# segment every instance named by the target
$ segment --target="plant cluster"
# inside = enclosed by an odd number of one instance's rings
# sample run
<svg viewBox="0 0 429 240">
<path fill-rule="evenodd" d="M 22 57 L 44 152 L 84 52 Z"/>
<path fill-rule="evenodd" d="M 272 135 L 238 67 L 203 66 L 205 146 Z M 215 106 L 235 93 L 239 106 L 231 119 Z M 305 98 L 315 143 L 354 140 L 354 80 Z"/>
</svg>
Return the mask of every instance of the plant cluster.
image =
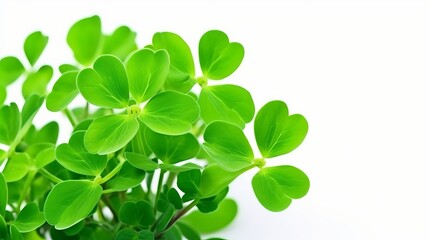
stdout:
<svg viewBox="0 0 429 240">
<path fill-rule="evenodd" d="M 100 17 L 94 16 L 77 21 L 68 31 L 67 41 L 78 63 L 59 65 L 60 76 L 49 92 L 48 85 L 54 74 L 53 67 L 46 65 L 36 68 L 38 60 L 48 43 L 48 37 L 40 32 L 31 33 L 24 42 L 24 50 L 28 65 L 12 55 L 0 60 L 0 105 L 5 102 L 8 85 L 23 78 L 22 92 L 25 102 L 21 109 L 14 101 L 0 108 L 0 191 L 0 239 L 43 239 L 47 237 L 54 240 L 81 239 L 138 239 L 142 240 L 165 239 L 202 239 L 201 234 L 216 232 L 230 223 L 237 213 L 237 203 L 227 197 L 229 184 L 246 171 L 258 169 L 251 182 L 255 194 L 262 206 L 271 211 L 282 211 L 290 205 L 292 200 L 303 197 L 309 190 L 309 179 L 301 170 L 289 165 L 265 167 L 266 160 L 286 154 L 298 147 L 305 138 L 308 128 L 306 119 L 300 114 L 290 115 L 283 101 L 269 101 L 255 114 L 255 107 L 250 93 L 240 86 L 229 84 L 212 84 L 228 77 L 239 67 L 244 56 L 244 47 L 239 43 L 230 41 L 225 33 L 215 30 L 206 32 L 199 41 L 198 54 L 202 75 L 197 77 L 193 56 L 188 45 L 179 35 L 169 32 L 158 32 L 153 35 L 152 43 L 140 49 L 136 43 L 136 33 L 126 26 L 119 27 L 112 34 L 103 34 Z M 44 103 L 51 112 L 63 112 L 74 127 L 68 142 L 57 145 L 60 123 L 52 121 L 38 129 L 32 121 Z M 242 129 L 254 119 L 254 136 L 260 153 L 256 156 Z M 79 94 L 85 101 L 78 107 L 69 107 Z"/>
</svg>

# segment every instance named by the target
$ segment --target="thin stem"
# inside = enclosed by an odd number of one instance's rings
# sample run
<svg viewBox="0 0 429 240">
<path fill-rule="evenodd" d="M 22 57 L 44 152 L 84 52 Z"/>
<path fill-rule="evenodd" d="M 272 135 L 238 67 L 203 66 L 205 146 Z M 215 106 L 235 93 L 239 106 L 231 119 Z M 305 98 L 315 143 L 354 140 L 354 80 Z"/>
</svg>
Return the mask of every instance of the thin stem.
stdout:
<svg viewBox="0 0 429 240">
<path fill-rule="evenodd" d="M 147 193 L 145 197 L 145 200 L 149 200 L 149 198 L 151 194 L 151 190 L 153 178 L 153 171 L 152 173 L 148 173 L 146 180 L 147 188 Z"/>
<path fill-rule="evenodd" d="M 120 161 L 116 167 L 110 172 L 100 180 L 98 181 L 100 182 L 97 183 L 102 184 L 106 182 L 112 178 L 119 172 L 126 160 L 125 159 L 123 156 L 118 156 L 118 158 Z"/>
<path fill-rule="evenodd" d="M 155 200 L 154 207 L 154 213 L 156 217 L 157 208 L 160 194 L 163 182 L 163 178 L 164 178 L 165 171 L 161 170 L 159 177 L 157 189 Z"/>
<path fill-rule="evenodd" d="M 39 169 L 39 171 L 42 175 L 50 180 L 55 183 L 59 183 L 63 181 L 63 180 L 57 177 L 45 169 L 44 168 L 40 168 L 42 169 Z"/>
<path fill-rule="evenodd" d="M 37 172 L 38 171 L 32 170 L 31 169 L 28 173 L 27 178 L 24 184 L 23 191 L 22 189 L 21 194 L 17 203 L 17 208 L 15 208 L 19 211 L 21 207 L 21 205 L 24 200 L 27 196 L 28 192 L 30 188 L 34 178 Z"/>
<path fill-rule="evenodd" d="M 97 211 L 97 215 L 101 223 L 102 222 L 106 222 L 105 216 L 104 215 L 102 211 L 101 201 L 100 203 L 99 201 Z"/>
<path fill-rule="evenodd" d="M 65 110 L 64 108 L 64 113 L 65 113 L 70 122 L 73 127 L 73 128 L 76 127 L 77 123 L 78 125 L 78 122 L 74 114 L 67 108 Z"/>
<path fill-rule="evenodd" d="M 177 173 L 170 172 L 166 182 L 166 184 L 170 189 L 177 175 Z"/>
<path fill-rule="evenodd" d="M 178 212 L 176 214 L 169 222 L 166 228 L 162 231 L 157 234 L 155 239 L 161 239 L 165 232 L 169 230 L 177 221 L 194 207 L 198 204 L 199 200 L 200 199 L 196 199 L 187 206 Z"/>
<path fill-rule="evenodd" d="M 119 218 L 118 219 L 118 214 L 112 204 L 110 200 L 110 199 L 111 198 L 106 195 L 102 195 L 101 201 L 109 208 L 113 215 L 114 220 L 117 222 Z"/>
</svg>

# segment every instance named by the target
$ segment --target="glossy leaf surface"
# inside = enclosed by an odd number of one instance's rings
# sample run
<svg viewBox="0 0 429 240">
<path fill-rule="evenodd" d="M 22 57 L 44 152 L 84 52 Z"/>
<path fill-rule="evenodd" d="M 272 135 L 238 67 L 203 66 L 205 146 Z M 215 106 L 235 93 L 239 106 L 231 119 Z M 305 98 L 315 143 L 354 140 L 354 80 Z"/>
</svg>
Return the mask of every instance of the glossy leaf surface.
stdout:
<svg viewBox="0 0 429 240">
<path fill-rule="evenodd" d="M 70 180 L 59 183 L 53 187 L 46 200 L 44 207 L 44 212 L 47 222 L 59 230 L 68 228 L 72 226 L 88 216 L 91 212 L 98 202 L 102 194 L 102 187 L 90 181 L 84 180 Z"/>
<path fill-rule="evenodd" d="M 244 55 L 244 50 L 243 46 L 239 43 L 235 42 L 230 43 L 228 36 L 224 32 L 217 30 L 213 30 L 205 33 L 201 38 L 199 44 L 199 54 L 200 64 L 203 74 L 210 79 L 214 80 L 218 80 L 223 79 L 232 74 L 240 65 L 243 59 Z"/>
<path fill-rule="evenodd" d="M 102 55 L 95 62 L 93 68 L 88 68 L 81 71 L 77 77 L 77 86 L 79 91 L 88 102 L 101 107 L 124 108 L 128 106 L 129 94 L 128 80 L 124 65 L 118 58 L 112 55 Z"/>
<path fill-rule="evenodd" d="M 234 125 L 224 122 L 214 122 L 208 125 L 204 133 L 204 141 L 203 147 L 212 159 L 214 159 L 220 166 L 229 171 L 238 171 L 251 165 L 254 158 L 253 151 L 247 139 L 241 129 Z"/>
<path fill-rule="evenodd" d="M 300 114 L 289 115 L 287 105 L 281 101 L 272 101 L 263 106 L 259 111 L 255 119 L 254 128 L 256 140 L 260 151 L 263 156 L 267 158 L 270 158 L 289 153 L 299 146 L 303 142 L 308 130 L 308 124 L 305 118 Z"/>
<path fill-rule="evenodd" d="M 159 50 L 155 52 L 150 49 L 141 49 L 141 50 L 134 52 L 129 58 L 126 63 L 126 67 L 128 75 L 130 91 L 134 99 L 139 103 L 146 101 L 152 97 L 161 90 L 165 82 L 169 69 L 169 58 L 168 53 L 164 50 Z"/>
<path fill-rule="evenodd" d="M 293 199 L 297 199 L 305 196 L 309 189 L 310 185 L 308 177 L 299 169 L 292 166 L 279 166 L 275 167 L 268 167 L 261 170 L 252 178 L 252 186 L 256 196 L 260 203 L 267 209 L 274 212 L 282 211 L 288 207 Z"/>
</svg>

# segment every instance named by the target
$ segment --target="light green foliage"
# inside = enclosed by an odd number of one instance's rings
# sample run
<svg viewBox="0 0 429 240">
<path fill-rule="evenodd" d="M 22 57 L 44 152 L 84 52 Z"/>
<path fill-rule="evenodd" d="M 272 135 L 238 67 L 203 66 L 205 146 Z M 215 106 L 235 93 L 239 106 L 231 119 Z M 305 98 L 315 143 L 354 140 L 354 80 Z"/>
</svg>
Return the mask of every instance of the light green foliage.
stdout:
<svg viewBox="0 0 429 240">
<path fill-rule="evenodd" d="M 253 151 L 246 137 L 239 127 L 223 122 L 212 122 L 206 129 L 204 133 L 204 138 L 205 142 L 203 146 L 211 158 L 215 160 L 218 164 L 227 170 L 232 171 L 238 171 L 251 165 L 254 158 Z"/>
<path fill-rule="evenodd" d="M 213 80 L 224 80 L 239 68 L 244 56 L 244 48 L 239 42 L 231 42 L 226 33 L 216 30 L 205 32 L 198 43 L 198 58 L 201 69 L 196 69 L 191 47 L 179 35 L 169 32 L 158 32 L 153 35 L 152 43 L 136 44 L 137 33 L 126 26 L 121 26 L 108 33 L 103 32 L 101 20 L 97 15 L 77 21 L 69 30 L 66 40 L 75 58 L 74 64 L 66 63 L 53 67 L 39 63 L 39 59 L 48 44 L 48 37 L 39 31 L 31 33 L 24 42 L 25 65 L 13 55 L 0 59 L 0 195 L 0 239 L 15 240 L 28 239 L 41 240 L 45 239 L 60 240 L 82 239 L 89 240 L 200 240 L 227 227 L 238 215 L 238 204 L 228 197 L 229 187 L 240 175 L 252 169 L 258 169 L 251 182 L 256 197 L 263 207 L 274 212 L 285 210 L 293 201 L 306 195 L 310 185 L 308 177 L 299 169 L 286 165 L 265 167 L 270 158 L 277 157 L 291 152 L 303 142 L 308 130 L 307 120 L 300 114 L 290 114 L 285 103 L 279 100 L 267 103 L 257 112 L 254 123 L 254 133 L 259 152 L 255 152 L 245 133 L 247 124 L 252 124 L 256 110 L 251 94 L 243 87 L 226 83 L 213 85 Z M 14 101 L 3 104 L 9 94 L 7 86 L 22 78 L 21 90 L 25 103 L 18 106 Z M 36 116 L 44 103 L 50 112 L 62 112 L 68 119 L 72 128 L 61 125 L 51 119 L 51 115 Z M 57 143 L 59 134 L 69 134 L 67 142 Z M 59 76 L 49 89 L 51 77 Z"/>
<path fill-rule="evenodd" d="M 238 207 L 236 202 L 231 199 L 224 199 L 220 204 L 217 210 L 209 213 L 202 213 L 198 211 L 195 211 L 184 217 L 182 221 L 186 223 L 197 231 L 204 234 L 211 233 L 218 231 L 222 229 L 231 223 L 235 217 L 238 211 Z"/>
<path fill-rule="evenodd" d="M 47 96 L 46 103 L 47 108 L 51 111 L 60 111 L 65 109 L 74 99 L 79 93 L 76 84 L 76 80 L 78 71 L 72 70 L 73 71 L 68 71 L 61 75 L 54 85 L 51 93 Z"/>
<path fill-rule="evenodd" d="M 168 72 L 170 66 L 168 53 L 164 50 L 159 50 L 155 52 L 150 49 L 141 49 L 141 50 L 134 52 L 126 62 L 126 67 L 129 79 L 130 89 L 131 94 L 138 103 L 144 102 L 152 97 L 161 90 L 165 82 Z"/>
<path fill-rule="evenodd" d="M 68 228 L 74 225 L 83 219 L 89 216 L 92 210 L 98 202 L 102 194 L 102 187 L 90 181 L 82 180 L 68 180 L 55 185 L 47 197 L 44 207 L 44 212 L 47 222 L 52 225 L 57 229 L 60 230 Z"/>
<path fill-rule="evenodd" d="M 276 212 L 286 209 L 290 204 L 292 200 L 305 196 L 309 189 L 310 183 L 308 177 L 300 170 L 291 166 L 279 166 L 275 167 L 264 168 L 255 175 L 252 180 L 252 184 L 255 194 L 262 205 L 268 210 Z"/>
<path fill-rule="evenodd" d="M 97 16 L 93 16 L 88 18 L 83 19 L 75 23 L 70 29 L 67 36 L 67 42 L 73 52 L 76 60 L 81 64 L 85 66 L 89 66 L 97 56 L 97 53 L 101 50 L 100 45 L 102 40 L 101 19 Z"/>
<path fill-rule="evenodd" d="M 214 80 L 220 80 L 225 78 L 232 74 L 240 65 L 243 59 L 244 55 L 244 50 L 243 46 L 239 43 L 235 42 L 230 43 L 228 36 L 224 32 L 216 30 L 212 30 L 205 33 L 201 38 L 199 44 L 199 55 L 200 65 L 204 75 L 208 78 Z"/>
<path fill-rule="evenodd" d="M 46 88 L 53 75 L 53 70 L 51 66 L 46 65 L 41 67 L 38 71 L 29 74 L 22 87 L 22 95 L 26 98 L 30 96 L 32 94 L 37 94 L 41 96 L 45 96 L 47 94 L 46 92 Z"/>
<path fill-rule="evenodd" d="M 270 158 L 285 154 L 290 152 L 299 146 L 303 142 L 308 130 L 308 125 L 306 119 L 300 114 L 289 115 L 287 106 L 284 102 L 278 101 L 273 101 L 266 104 L 258 113 L 255 119 L 254 130 L 255 128 L 255 136 L 260 150 L 263 156 L 267 158 Z"/>
<path fill-rule="evenodd" d="M 244 128 L 245 124 L 252 120 L 255 112 L 254 104 L 251 96 L 249 92 L 243 88 L 235 85 L 217 85 L 215 86 L 207 86 L 202 89 L 198 100 L 201 107 L 201 116 L 205 123 L 208 124 L 214 121 L 223 121 L 231 123 L 243 128 Z"/>
<path fill-rule="evenodd" d="M 84 141 L 85 131 L 76 131 L 71 137 L 69 143 L 65 143 L 60 145 L 56 148 L 55 155 L 57 161 L 63 166 L 67 169 L 74 172 L 85 175 L 96 176 L 100 175 L 102 171 L 106 168 L 107 162 L 107 158 L 105 155 L 89 154 L 84 145 Z"/>
<path fill-rule="evenodd" d="M 27 37 L 24 43 L 24 51 L 27 58 L 32 67 L 36 62 L 44 50 L 48 42 L 48 37 L 44 35 L 39 31 L 35 32 L 34 32 Z"/>
<path fill-rule="evenodd" d="M 9 85 L 16 81 L 23 73 L 25 71 L 24 67 L 18 58 L 10 56 L 8 57 L 2 58 L 0 61 L 0 86 L 4 87 Z"/>
<path fill-rule="evenodd" d="M 153 48 L 157 50 L 162 49 L 166 49 L 170 57 L 170 68 L 168 76 L 165 84 L 165 88 L 169 90 L 175 90 L 181 92 L 188 92 L 192 88 L 195 83 L 195 69 L 193 57 L 190 49 L 186 42 L 178 35 L 170 32 L 159 32 L 154 35 L 152 40 L 153 44 Z"/>
</svg>

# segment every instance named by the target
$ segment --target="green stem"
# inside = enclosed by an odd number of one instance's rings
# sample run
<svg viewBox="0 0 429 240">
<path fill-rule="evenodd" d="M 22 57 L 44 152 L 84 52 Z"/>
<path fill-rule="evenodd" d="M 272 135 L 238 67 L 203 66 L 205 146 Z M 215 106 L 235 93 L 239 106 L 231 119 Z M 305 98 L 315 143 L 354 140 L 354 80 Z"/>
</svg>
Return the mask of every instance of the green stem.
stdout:
<svg viewBox="0 0 429 240">
<path fill-rule="evenodd" d="M 151 196 L 151 190 L 153 178 L 153 171 L 152 173 L 148 173 L 146 180 L 147 189 L 147 193 L 145 197 L 145 200 L 149 200 L 150 194 Z"/>
<path fill-rule="evenodd" d="M 70 122 L 74 129 L 75 126 L 76 128 L 76 126 L 78 123 L 76 118 L 74 114 L 67 108 L 65 110 L 64 108 L 64 113 L 65 113 Z"/>
<path fill-rule="evenodd" d="M 194 207 L 198 204 L 199 200 L 200 199 L 196 199 L 187 206 L 178 212 L 176 214 L 169 222 L 166 228 L 162 231 L 158 233 L 157 234 L 155 239 L 161 239 L 165 232 L 169 230 L 177 221 Z"/>
<path fill-rule="evenodd" d="M 166 182 L 166 184 L 170 189 L 177 175 L 177 173 L 170 172 Z"/>
<path fill-rule="evenodd" d="M 27 177 L 22 190 L 21 193 L 21 194 L 17 203 L 17 210 L 19 211 L 21 207 L 22 203 L 27 196 L 28 192 L 29 191 L 34 178 L 37 172 L 38 171 L 32 170 L 31 169 L 28 173 Z"/>
<path fill-rule="evenodd" d="M 112 204 L 109 197 L 107 195 L 103 195 L 101 200 L 105 206 L 106 205 L 109 208 L 113 215 L 113 217 L 116 222 L 118 222 L 119 218 L 118 219 L 118 214 Z"/>
<path fill-rule="evenodd" d="M 119 172 L 122 167 L 122 166 L 125 162 L 126 161 L 124 157 L 120 155 L 121 156 L 118 156 L 119 161 L 120 161 L 116 167 L 110 172 L 100 180 L 99 180 L 98 184 L 102 184 L 106 182 L 112 178 Z"/>
<path fill-rule="evenodd" d="M 59 183 L 63 181 L 63 180 L 57 177 L 45 169 L 44 168 L 40 168 L 42 169 L 39 169 L 39 171 L 42 175 L 50 180 L 55 183 Z"/>
<path fill-rule="evenodd" d="M 163 182 L 163 178 L 164 178 L 165 171 L 161 170 L 159 177 L 157 189 L 155 200 L 154 207 L 154 214 L 156 217 L 157 207 L 158 203 L 161 190 Z"/>
</svg>

